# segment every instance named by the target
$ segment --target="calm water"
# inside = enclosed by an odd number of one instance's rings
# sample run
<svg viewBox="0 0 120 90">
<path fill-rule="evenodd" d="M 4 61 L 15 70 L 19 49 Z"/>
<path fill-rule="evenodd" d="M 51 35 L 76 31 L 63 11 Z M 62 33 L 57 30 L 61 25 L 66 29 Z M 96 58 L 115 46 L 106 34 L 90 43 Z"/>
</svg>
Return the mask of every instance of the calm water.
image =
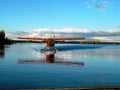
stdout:
<svg viewBox="0 0 120 90">
<path fill-rule="evenodd" d="M 84 87 L 105 86 L 120 86 L 120 45 L 70 45 L 62 44 L 56 45 L 57 50 L 58 49 L 57 53 L 54 54 L 42 53 L 38 51 L 43 47 L 43 44 L 12 44 L 14 45 L 9 45 L 1 47 L 0 50 L 0 88 L 68 88 L 73 87 L 71 88 L 78 87 Z"/>
</svg>

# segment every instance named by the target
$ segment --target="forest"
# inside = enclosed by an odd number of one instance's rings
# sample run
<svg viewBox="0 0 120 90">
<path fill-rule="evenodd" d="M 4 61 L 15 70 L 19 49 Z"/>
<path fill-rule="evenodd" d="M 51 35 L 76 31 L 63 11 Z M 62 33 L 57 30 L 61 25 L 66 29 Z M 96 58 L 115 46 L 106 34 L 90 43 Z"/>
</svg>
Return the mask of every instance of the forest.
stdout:
<svg viewBox="0 0 120 90">
<path fill-rule="evenodd" d="M 11 40 L 8 38 L 7 38 L 4 30 L 0 30 L 0 45 L 11 44 L 13 43 L 12 40 Z"/>
</svg>

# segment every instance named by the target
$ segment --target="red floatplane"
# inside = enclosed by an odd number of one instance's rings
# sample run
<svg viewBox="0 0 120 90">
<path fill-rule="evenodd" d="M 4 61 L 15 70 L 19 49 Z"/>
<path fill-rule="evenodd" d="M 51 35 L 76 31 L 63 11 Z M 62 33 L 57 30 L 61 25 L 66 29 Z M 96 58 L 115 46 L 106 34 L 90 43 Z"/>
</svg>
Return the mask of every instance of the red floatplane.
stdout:
<svg viewBox="0 0 120 90">
<path fill-rule="evenodd" d="M 59 42 L 59 43 L 64 41 L 71 40 L 81 40 L 86 39 L 84 37 L 74 38 L 39 38 L 25 37 L 18 37 L 18 39 L 32 40 L 39 40 L 45 43 L 45 48 L 40 50 L 42 51 L 40 52 L 48 51 L 52 51 L 56 52 L 55 44 Z"/>
</svg>

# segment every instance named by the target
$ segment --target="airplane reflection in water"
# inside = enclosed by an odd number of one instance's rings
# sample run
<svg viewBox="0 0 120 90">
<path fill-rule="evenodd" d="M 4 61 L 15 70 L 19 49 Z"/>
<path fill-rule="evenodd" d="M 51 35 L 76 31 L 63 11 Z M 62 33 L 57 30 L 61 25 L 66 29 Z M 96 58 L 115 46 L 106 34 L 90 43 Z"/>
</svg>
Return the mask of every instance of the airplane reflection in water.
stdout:
<svg viewBox="0 0 120 90">
<path fill-rule="evenodd" d="M 45 54 L 45 58 L 42 60 L 30 60 L 26 59 L 28 60 L 22 59 L 21 58 L 18 62 L 18 64 L 41 64 L 48 63 L 60 65 L 72 65 L 82 67 L 84 66 L 84 62 L 77 62 L 65 61 L 58 58 L 55 58 L 55 53 L 51 53 L 53 54 Z"/>
</svg>

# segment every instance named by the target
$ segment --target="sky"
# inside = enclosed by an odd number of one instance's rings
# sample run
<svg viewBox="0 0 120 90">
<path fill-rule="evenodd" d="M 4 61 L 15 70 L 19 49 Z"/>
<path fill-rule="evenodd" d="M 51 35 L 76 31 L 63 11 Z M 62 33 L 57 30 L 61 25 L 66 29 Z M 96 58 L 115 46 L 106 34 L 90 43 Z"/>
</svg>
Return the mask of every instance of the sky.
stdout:
<svg viewBox="0 0 120 90">
<path fill-rule="evenodd" d="M 0 0 L 0 29 L 4 30 L 7 32 L 24 31 L 28 31 L 40 29 L 45 28 L 49 29 L 60 30 L 63 28 L 73 28 L 93 31 L 108 30 L 120 30 L 120 9 L 119 0 Z"/>
</svg>

